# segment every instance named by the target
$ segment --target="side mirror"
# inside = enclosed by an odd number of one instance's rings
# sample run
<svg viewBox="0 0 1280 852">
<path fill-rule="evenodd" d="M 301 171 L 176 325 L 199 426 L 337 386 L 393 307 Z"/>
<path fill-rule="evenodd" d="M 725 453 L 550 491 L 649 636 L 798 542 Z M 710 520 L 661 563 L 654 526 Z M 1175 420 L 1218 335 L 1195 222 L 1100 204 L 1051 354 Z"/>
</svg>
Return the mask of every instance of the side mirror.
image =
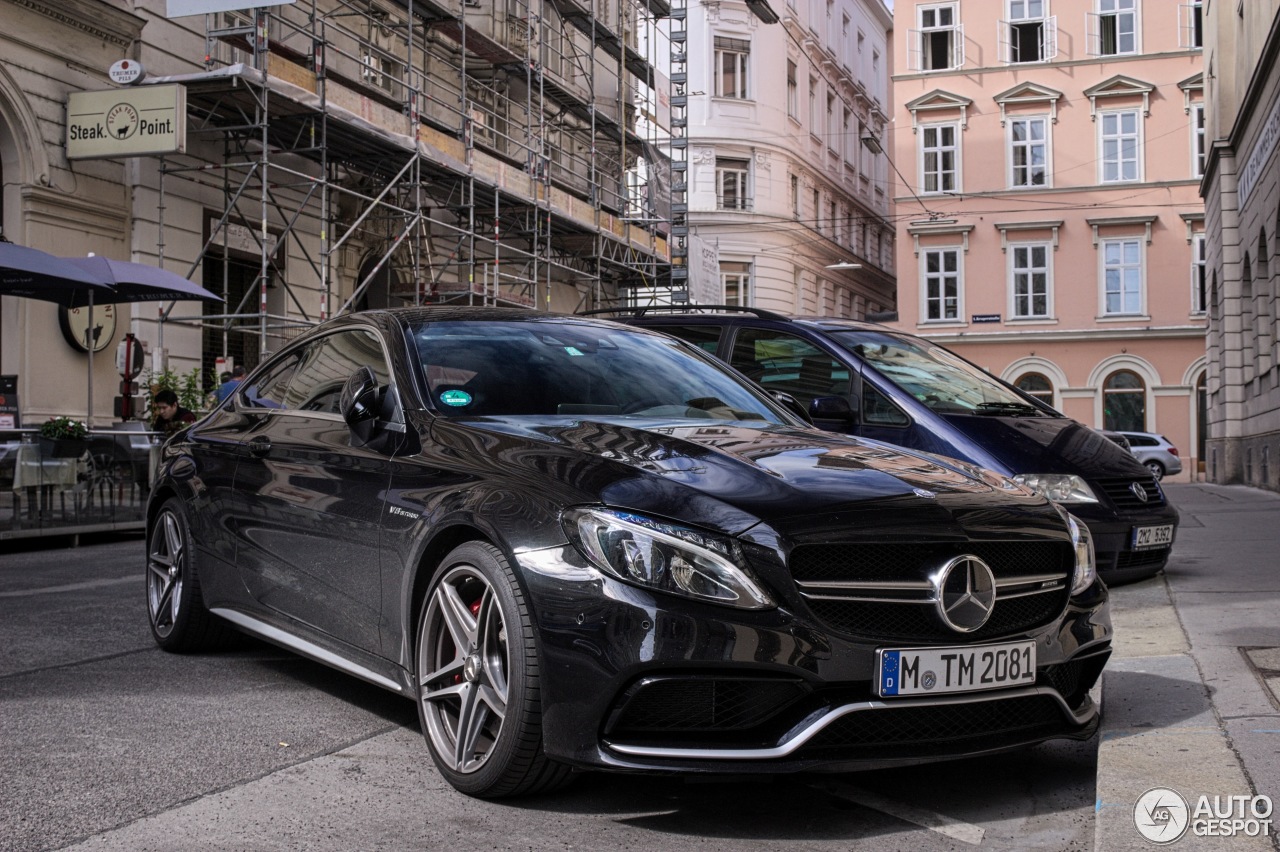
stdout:
<svg viewBox="0 0 1280 852">
<path fill-rule="evenodd" d="M 811 402 L 809 412 L 813 420 L 836 420 L 851 424 L 855 422 L 855 413 L 847 399 L 841 396 L 815 397 Z"/>
<path fill-rule="evenodd" d="M 789 411 L 797 416 L 810 425 L 813 425 L 813 421 L 809 413 L 801 403 L 796 398 L 789 394 L 781 391 L 768 391 L 771 397 Z"/>
<path fill-rule="evenodd" d="M 380 406 L 378 383 L 371 369 L 365 365 L 356 369 L 346 381 L 340 399 L 340 413 L 350 429 L 354 438 L 361 444 L 368 443 L 374 435 Z"/>
</svg>

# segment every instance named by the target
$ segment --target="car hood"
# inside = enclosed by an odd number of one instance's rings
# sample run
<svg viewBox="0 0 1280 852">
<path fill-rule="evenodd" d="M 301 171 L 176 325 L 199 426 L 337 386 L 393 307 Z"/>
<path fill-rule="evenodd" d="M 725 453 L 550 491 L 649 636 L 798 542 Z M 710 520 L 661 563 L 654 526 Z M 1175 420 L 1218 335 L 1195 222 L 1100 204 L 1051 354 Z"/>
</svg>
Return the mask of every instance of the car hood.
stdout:
<svg viewBox="0 0 1280 852">
<path fill-rule="evenodd" d="M 1131 454 L 1097 431 L 1066 417 L 1010 417 L 967 415 L 945 415 L 945 420 L 981 447 L 989 455 L 1004 462 L 1001 472 L 1011 475 L 1022 473 L 1075 473 L 1090 479 L 1121 477 L 1144 477 L 1148 473 Z"/>
<path fill-rule="evenodd" d="M 893 525 L 964 534 L 981 518 L 983 526 L 1061 527 L 1061 522 L 1046 501 L 1001 476 L 961 462 L 913 454 L 893 446 L 819 431 L 719 421 L 621 421 L 523 417 L 466 420 L 466 427 L 504 435 L 500 455 L 509 462 L 533 466 L 578 491 L 580 499 L 698 524 L 736 535 L 763 521 L 779 532 L 827 526 L 836 518 L 868 517 L 865 510 L 892 507 Z"/>
</svg>

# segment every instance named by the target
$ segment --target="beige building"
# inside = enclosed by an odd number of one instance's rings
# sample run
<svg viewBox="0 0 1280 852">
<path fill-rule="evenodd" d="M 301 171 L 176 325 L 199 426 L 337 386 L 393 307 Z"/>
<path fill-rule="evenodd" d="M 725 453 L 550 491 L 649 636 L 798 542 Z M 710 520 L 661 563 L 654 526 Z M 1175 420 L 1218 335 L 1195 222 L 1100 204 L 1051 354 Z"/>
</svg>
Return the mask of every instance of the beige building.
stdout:
<svg viewBox="0 0 1280 852">
<path fill-rule="evenodd" d="M 6 239 L 61 255 L 96 254 L 162 266 L 225 296 L 226 305 L 144 303 L 96 311 L 101 351 L 93 362 L 93 427 L 111 425 L 120 379 L 113 362 L 117 343 L 129 330 L 146 343 L 152 370 L 201 371 L 205 389 L 212 387 L 221 355 L 250 367 L 300 330 L 339 313 L 364 307 L 421 303 L 519 305 L 570 312 L 616 299 L 620 291 L 670 278 L 667 226 L 652 211 L 664 188 L 650 184 L 665 162 L 656 147 L 665 82 L 656 72 L 656 21 L 670 10 L 665 0 L 465 2 L 458 0 L 321 0 L 240 12 L 165 18 L 166 0 L 0 0 L 0 219 Z M 14 377 L 24 426 L 36 426 L 50 416 L 85 414 L 88 359 L 51 303 L 7 297 L 0 299 L 0 373 Z M 182 90 L 186 148 L 134 156 L 112 147 L 141 128 L 136 97 L 169 85 Z M 118 93 L 118 110 L 99 120 L 68 120 L 71 95 L 95 90 Z M 148 72 L 131 87 L 112 82 L 107 69 L 126 58 Z M 87 140 L 99 146 L 91 158 L 77 159 L 67 146 Z"/>
<path fill-rule="evenodd" d="M 1210 319 L 1207 477 L 1212 481 L 1280 490 L 1280 346 L 1280 255 L 1276 254 L 1280 230 L 1280 69 L 1280 1 L 1260 0 L 1238 3 L 1208 0 L 1206 9 L 1206 137 L 1211 140 L 1203 188 L 1209 237 L 1207 259 Z"/>
<path fill-rule="evenodd" d="M 899 3 L 895 5 L 894 162 L 906 185 L 896 180 L 899 326 L 933 339 L 1092 427 L 1163 433 L 1181 450 L 1185 478 L 1194 474 L 1202 456 L 1205 359 L 1204 211 L 1197 189 L 1204 166 L 1203 11 L 1200 3 L 1159 0 L 961 0 Z"/>
</svg>

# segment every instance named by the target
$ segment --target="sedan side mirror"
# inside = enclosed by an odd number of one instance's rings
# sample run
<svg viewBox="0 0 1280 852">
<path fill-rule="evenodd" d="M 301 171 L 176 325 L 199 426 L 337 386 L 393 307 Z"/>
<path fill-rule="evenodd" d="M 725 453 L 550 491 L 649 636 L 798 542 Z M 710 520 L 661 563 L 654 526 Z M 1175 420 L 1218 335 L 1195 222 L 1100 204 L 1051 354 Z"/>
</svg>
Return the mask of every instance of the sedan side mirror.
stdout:
<svg viewBox="0 0 1280 852">
<path fill-rule="evenodd" d="M 813 425 L 813 421 L 809 413 L 805 408 L 796 398 L 789 394 L 781 391 L 769 391 L 771 397 L 789 411 L 797 416 L 810 425 Z"/>
<path fill-rule="evenodd" d="M 340 400 L 340 413 L 350 429 L 354 438 L 362 445 L 368 443 L 375 433 L 380 405 L 378 384 L 373 372 L 368 366 L 361 366 L 355 370 L 347 380 L 343 388 Z"/>
</svg>

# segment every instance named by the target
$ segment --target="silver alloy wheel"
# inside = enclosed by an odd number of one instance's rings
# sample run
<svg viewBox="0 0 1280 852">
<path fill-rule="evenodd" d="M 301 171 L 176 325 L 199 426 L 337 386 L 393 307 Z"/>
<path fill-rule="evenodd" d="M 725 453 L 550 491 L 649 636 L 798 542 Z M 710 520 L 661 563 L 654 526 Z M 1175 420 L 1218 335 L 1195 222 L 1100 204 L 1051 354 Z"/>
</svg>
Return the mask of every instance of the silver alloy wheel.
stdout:
<svg viewBox="0 0 1280 852">
<path fill-rule="evenodd" d="M 160 514 L 152 531 L 148 567 L 147 594 L 150 617 L 156 634 L 163 639 L 173 631 L 182 601 L 183 580 L 186 569 L 187 554 L 181 522 L 173 511 L 165 509 Z"/>
<path fill-rule="evenodd" d="M 1163 466 L 1158 462 L 1153 460 L 1147 462 L 1146 466 L 1156 480 L 1160 480 L 1163 478 L 1165 471 Z"/>
<path fill-rule="evenodd" d="M 477 568 L 465 564 L 454 567 L 442 578 L 431 594 L 422 627 L 418 655 L 419 686 L 428 736 L 438 757 L 460 773 L 471 774 L 482 768 L 492 752 L 507 714 L 510 663 L 506 624 L 494 588 Z"/>
</svg>

